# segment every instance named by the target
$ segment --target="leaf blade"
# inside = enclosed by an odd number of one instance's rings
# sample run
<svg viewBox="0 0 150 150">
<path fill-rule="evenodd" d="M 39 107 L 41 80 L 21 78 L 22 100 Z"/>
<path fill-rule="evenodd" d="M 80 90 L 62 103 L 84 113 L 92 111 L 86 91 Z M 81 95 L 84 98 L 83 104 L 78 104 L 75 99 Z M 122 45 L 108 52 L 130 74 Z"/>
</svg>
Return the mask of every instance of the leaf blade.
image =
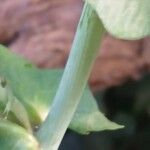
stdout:
<svg viewBox="0 0 150 150">
<path fill-rule="evenodd" d="M 124 0 L 116 1 L 118 0 L 86 0 L 96 11 L 98 15 L 99 16 L 108 32 L 109 32 L 113 35 L 119 38 L 126 39 L 137 39 L 142 38 L 146 36 L 150 35 L 150 4 L 149 0 Z"/>
<path fill-rule="evenodd" d="M 8 52 L 5 48 L 1 47 L 0 50 L 0 54 L 2 51 L 3 55 L 4 56 L 0 55 L 0 76 L 5 76 L 14 94 L 25 106 L 27 110 L 31 110 L 35 111 L 36 116 L 37 116 L 42 120 L 44 120 L 47 115 L 50 108 L 61 78 L 63 71 L 61 70 L 41 70 L 33 67 L 27 68 L 25 66 L 26 63 L 25 60 L 23 64 L 19 63 L 14 63 L 14 69 L 12 70 L 12 65 L 14 61 L 18 61 L 14 55 Z M 70 129 L 77 131 L 77 132 L 85 134 L 91 131 L 99 131 L 107 129 L 113 129 L 122 128 L 122 126 L 116 124 L 110 121 L 100 112 L 98 107 L 89 89 L 87 88 L 86 88 L 82 97 L 80 103 L 72 121 L 70 125 Z M 3 58 L 5 58 L 5 55 L 11 55 L 7 61 L 3 67 Z M 34 117 L 30 117 L 34 125 L 38 123 L 34 123 Z M 30 112 L 29 111 L 29 115 L 32 116 Z M 91 126 L 91 122 L 93 122 L 92 124 Z M 92 121 L 90 120 L 93 119 Z"/>
<path fill-rule="evenodd" d="M 11 122 L 1 120 L 0 125 L 0 141 L 1 149 L 4 150 L 15 150 L 13 149 L 18 150 L 39 150 L 39 147 L 37 142 L 32 135 L 28 134 L 24 129 L 19 126 L 15 124 L 9 123 Z"/>
</svg>

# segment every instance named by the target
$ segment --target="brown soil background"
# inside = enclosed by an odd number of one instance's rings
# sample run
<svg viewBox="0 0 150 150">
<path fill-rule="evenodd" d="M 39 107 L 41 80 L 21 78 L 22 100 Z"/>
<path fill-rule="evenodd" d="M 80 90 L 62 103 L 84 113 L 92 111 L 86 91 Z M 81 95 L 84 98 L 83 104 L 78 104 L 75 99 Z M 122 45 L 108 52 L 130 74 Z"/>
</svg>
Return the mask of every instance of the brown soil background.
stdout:
<svg viewBox="0 0 150 150">
<path fill-rule="evenodd" d="M 32 62 L 40 67 L 45 68 L 60 68 L 64 67 L 68 57 L 71 45 L 82 8 L 82 4 L 81 0 L 12 0 L 0 0 L 0 42 L 10 47 L 13 52 L 20 54 Z M 94 90 L 99 90 L 107 88 L 112 86 L 116 86 L 125 82 L 129 80 L 139 80 L 144 74 L 149 72 L 150 68 L 150 37 L 143 39 L 135 41 L 120 40 L 115 38 L 108 34 L 106 34 L 101 45 L 100 51 L 92 71 L 89 82 Z"/>
</svg>

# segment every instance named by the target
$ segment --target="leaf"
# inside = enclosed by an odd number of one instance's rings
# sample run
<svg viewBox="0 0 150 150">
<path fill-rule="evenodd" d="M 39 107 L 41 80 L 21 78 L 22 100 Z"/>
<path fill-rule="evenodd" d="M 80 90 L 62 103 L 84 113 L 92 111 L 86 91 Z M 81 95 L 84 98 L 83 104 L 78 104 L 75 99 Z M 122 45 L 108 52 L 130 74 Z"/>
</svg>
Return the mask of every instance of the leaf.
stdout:
<svg viewBox="0 0 150 150">
<path fill-rule="evenodd" d="M 113 35 L 119 38 L 126 39 L 137 39 L 150 35 L 150 1 L 148 0 L 86 0 L 96 11 L 103 23 L 108 32 L 109 32 Z"/>
<path fill-rule="evenodd" d="M 12 117 L 11 119 L 12 112 L 14 116 L 15 114 L 16 119 L 18 119 L 31 134 L 32 132 L 32 130 L 28 116 L 28 115 L 25 108 L 21 102 L 14 96 L 12 92 L 9 88 L 6 81 L 5 79 L 5 86 L 1 86 L 1 83 L 0 86 L 0 112 L 1 118 L 6 118 L 4 119 L 9 118 L 11 121 Z M 1 78 L 0 81 L 2 81 Z"/>
<path fill-rule="evenodd" d="M 24 105 L 28 112 L 33 125 L 39 125 L 41 119 L 43 121 L 47 115 L 52 103 L 52 101 L 56 93 L 63 71 L 61 70 L 41 70 L 34 67 L 27 67 L 24 65 L 28 62 L 21 63 L 24 61 L 22 59 L 20 64 L 20 59 L 17 59 L 15 55 L 8 52 L 8 50 L 1 46 L 0 49 L 0 76 L 4 76 L 7 80 L 7 84 L 9 84 L 9 85 L 17 99 L 21 101 Z M 81 101 L 70 125 L 70 128 L 78 132 L 83 133 L 87 133 L 91 131 L 99 131 L 107 129 L 117 129 L 123 127 L 108 120 L 99 110 L 95 100 L 94 99 L 89 89 L 87 87 L 81 99 Z M 5 57 L 10 58 L 6 61 Z"/>
<path fill-rule="evenodd" d="M 24 129 L 19 126 L 15 124 L 9 123 L 11 122 L 1 120 L 0 123 L 0 149 L 3 150 L 39 150 L 39 147 L 37 142 L 33 136 L 27 133 Z"/>
<path fill-rule="evenodd" d="M 101 113 L 94 98 L 92 94 L 88 88 L 86 88 L 84 92 L 77 110 L 72 121 L 70 125 L 70 128 L 75 130 L 83 134 L 87 134 L 92 131 L 98 131 L 109 130 L 113 130 L 118 129 L 124 127 L 116 124 L 117 123 L 112 122 L 106 118 L 102 112 Z"/>
</svg>

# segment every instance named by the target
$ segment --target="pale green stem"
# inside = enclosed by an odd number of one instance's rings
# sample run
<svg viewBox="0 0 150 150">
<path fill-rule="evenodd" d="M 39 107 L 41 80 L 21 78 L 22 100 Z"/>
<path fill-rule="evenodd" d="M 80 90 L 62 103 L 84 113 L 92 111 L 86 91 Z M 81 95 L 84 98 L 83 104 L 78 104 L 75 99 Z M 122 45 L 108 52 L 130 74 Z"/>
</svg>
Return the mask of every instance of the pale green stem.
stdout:
<svg viewBox="0 0 150 150">
<path fill-rule="evenodd" d="M 104 29 L 98 17 L 95 12 L 91 7 L 90 5 L 86 4 L 85 4 L 81 18 L 78 26 L 77 31 L 72 48 L 62 79 L 57 92 L 50 112 L 44 123 L 41 126 L 38 132 L 37 133 L 37 137 L 43 149 L 44 150 L 57 150 L 64 135 L 66 130 L 68 127 L 79 103 L 83 92 L 87 82 L 92 66 L 99 48 L 100 42 L 101 39 L 104 31 Z"/>
</svg>

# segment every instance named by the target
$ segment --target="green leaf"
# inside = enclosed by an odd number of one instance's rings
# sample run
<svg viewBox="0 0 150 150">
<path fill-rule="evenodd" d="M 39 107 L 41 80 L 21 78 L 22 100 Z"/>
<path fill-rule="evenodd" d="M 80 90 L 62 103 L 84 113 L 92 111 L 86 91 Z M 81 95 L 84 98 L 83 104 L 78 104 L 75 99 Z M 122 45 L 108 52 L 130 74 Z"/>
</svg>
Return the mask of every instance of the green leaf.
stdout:
<svg viewBox="0 0 150 150">
<path fill-rule="evenodd" d="M 76 112 L 72 121 L 70 125 L 70 128 L 75 130 L 83 134 L 87 134 L 92 131 L 112 130 L 118 129 L 124 127 L 112 122 L 106 118 L 102 112 L 101 113 L 96 102 L 92 94 L 88 88 L 86 88 L 84 93 L 83 94 L 81 101 Z"/>
<path fill-rule="evenodd" d="M 4 78 L 0 78 L 1 83 L 0 86 L 0 114 L 1 118 L 9 118 L 9 120 L 13 121 L 14 119 L 14 117 L 12 120 L 12 112 L 13 114 L 16 118 L 15 119 L 18 119 L 29 132 L 32 133 L 32 129 L 30 123 L 28 115 L 24 106 L 13 94 L 11 90 L 11 88 L 10 90 L 7 84 L 7 82 Z M 2 80 L 4 79 L 5 81 L 5 86 L 3 86 Z"/>
<path fill-rule="evenodd" d="M 29 134 L 21 127 L 15 124 L 9 123 L 11 122 L 1 120 L 0 123 L 0 149 L 3 150 L 39 150 L 39 147 L 37 142 L 33 136 Z"/>
<path fill-rule="evenodd" d="M 148 0 L 85 0 L 94 8 L 101 19 L 104 25 L 108 32 L 109 32 L 113 35 L 119 38 L 126 39 L 137 39 L 150 35 L 150 1 Z"/>
<path fill-rule="evenodd" d="M 47 115 L 50 108 L 61 78 L 63 71 L 61 70 L 41 70 L 34 67 L 26 67 L 27 62 L 19 59 L 17 59 L 15 55 L 8 52 L 8 50 L 1 46 L 0 49 L 0 76 L 2 76 L 6 78 L 8 84 L 19 101 L 20 99 L 21 103 L 23 103 L 28 112 L 33 125 L 39 125 L 40 121 L 43 121 Z M 100 112 L 95 100 L 92 95 L 89 89 L 87 88 L 86 88 L 80 103 L 72 121 L 70 125 L 70 128 L 78 132 L 83 133 L 87 133 L 91 131 L 99 131 L 107 129 L 117 129 L 123 127 L 110 121 Z M 6 59 L 6 57 L 8 58 L 10 59 Z"/>
</svg>

